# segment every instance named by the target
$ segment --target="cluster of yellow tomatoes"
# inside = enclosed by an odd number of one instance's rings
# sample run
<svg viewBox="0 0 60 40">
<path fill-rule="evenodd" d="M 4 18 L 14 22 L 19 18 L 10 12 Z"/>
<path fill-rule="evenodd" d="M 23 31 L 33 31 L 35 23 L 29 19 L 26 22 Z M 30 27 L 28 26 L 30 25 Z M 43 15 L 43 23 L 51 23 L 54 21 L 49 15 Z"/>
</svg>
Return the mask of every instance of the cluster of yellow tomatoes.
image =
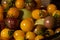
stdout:
<svg viewBox="0 0 60 40">
<path fill-rule="evenodd" d="M 25 0 L 14 0 L 13 4 L 14 6 L 12 6 L 8 8 L 8 7 L 10 4 L 8 4 L 11 0 L 5 1 L 5 2 L 2 1 L 1 5 L 0 5 L 0 22 L 2 21 L 6 21 L 5 19 L 8 19 L 7 21 L 8 21 L 8 23 L 7 22 L 5 22 L 6 23 L 6 25 L 4 25 L 4 27 L 2 26 L 2 27 L 0 27 L 0 40 L 41 40 L 44 39 L 45 37 L 48 37 L 54 35 L 55 33 L 59 33 L 60 32 L 60 27 L 58 28 L 55 31 L 52 29 L 54 27 L 52 25 L 54 23 L 52 22 L 53 20 L 51 19 L 50 23 L 51 22 L 50 24 L 46 24 L 46 25 L 44 24 L 44 21 L 46 17 L 50 18 L 50 17 L 54 17 L 57 16 L 57 17 L 60 16 L 60 10 L 57 10 L 57 8 L 56 5 L 53 4 L 49 4 L 45 9 L 41 9 L 41 0 L 34 0 L 34 1 L 31 0 L 26 0 L 26 3 L 25 3 Z M 17 25 L 17 27 L 15 27 L 17 23 L 14 21 L 14 19 L 13 20 L 12 22 L 11 19 L 8 19 L 8 18 L 14 18 L 18 20 L 19 24 Z M 47 33 L 45 33 L 45 30 L 47 30 L 48 33 L 49 33 L 49 35 Z M 36 6 L 34 6 L 35 5 L 33 2 L 35 1 L 36 2 Z M 5 9 L 9 9 L 5 12 Z M 16 28 L 16 29 L 11 29 L 11 28 Z M 49 23 L 49 21 L 46 22 Z M 0 23 L 0 25 L 3 25 Z M 23 11 L 23 13 L 21 11 Z M 16 23 L 14 24 L 14 22 Z M 8 25 L 7 27 L 6 25 Z M 13 25 L 12 27 L 11 25 Z M 3 28 L 2 30 L 1 28 Z M 23 13 L 25 13 L 23 14 Z M 6 15 L 4 16 L 4 15 Z M 49 16 L 49 17 L 48 16 Z M 60 17 L 59 17 L 60 18 Z M 49 19 L 50 20 L 50 19 Z M 9 21 L 10 20 L 10 21 Z M 59 20 L 60 21 L 60 20 Z M 10 24 L 11 24 L 11 25 Z M 10 26 L 9 25 L 10 25 Z M 14 26 L 14 27 L 13 26 Z M 45 26 L 46 26 L 46 27 Z M 44 31 L 44 32 L 43 32 Z"/>
</svg>

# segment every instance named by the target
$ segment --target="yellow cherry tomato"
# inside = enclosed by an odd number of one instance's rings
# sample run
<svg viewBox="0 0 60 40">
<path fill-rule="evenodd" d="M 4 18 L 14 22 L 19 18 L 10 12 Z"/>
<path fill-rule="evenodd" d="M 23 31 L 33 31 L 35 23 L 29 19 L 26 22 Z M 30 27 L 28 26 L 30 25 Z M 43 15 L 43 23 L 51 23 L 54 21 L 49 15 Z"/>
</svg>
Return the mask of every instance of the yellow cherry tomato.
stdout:
<svg viewBox="0 0 60 40">
<path fill-rule="evenodd" d="M 15 5 L 17 8 L 22 9 L 25 5 L 24 4 L 24 0 L 16 0 Z"/>
<path fill-rule="evenodd" d="M 35 38 L 35 40 L 40 40 L 44 39 L 44 36 L 40 35 L 37 35 Z"/>
<path fill-rule="evenodd" d="M 29 19 L 25 19 L 21 21 L 23 22 L 20 23 L 20 28 L 25 32 L 31 31 L 33 28 L 34 27 L 34 23 Z"/>
<path fill-rule="evenodd" d="M 19 10 L 17 8 L 13 7 L 12 7 L 8 10 L 7 15 L 8 17 L 12 17 L 17 18 L 19 15 Z"/>
<path fill-rule="evenodd" d="M 4 39 L 9 39 L 10 38 L 9 33 L 10 29 L 6 28 L 4 28 L 1 32 L 1 37 Z"/>
<path fill-rule="evenodd" d="M 46 10 L 42 10 L 36 9 L 32 11 L 32 16 L 35 20 L 36 19 L 44 18 L 47 14 Z"/>
<path fill-rule="evenodd" d="M 36 35 L 34 34 L 36 33 L 31 32 L 27 32 L 26 35 L 26 39 L 29 39 L 34 40 Z"/>
<path fill-rule="evenodd" d="M 32 16 L 34 19 L 39 19 L 41 17 L 39 16 L 40 12 L 39 14 L 40 10 L 38 9 L 34 10 L 33 9 Z"/>
<path fill-rule="evenodd" d="M 25 37 L 25 33 L 21 30 L 16 30 L 13 35 L 13 36 L 15 39 L 21 37 Z"/>
<path fill-rule="evenodd" d="M 56 7 L 54 4 L 49 4 L 47 7 L 47 9 L 48 13 L 52 14 L 57 8 Z"/>
</svg>

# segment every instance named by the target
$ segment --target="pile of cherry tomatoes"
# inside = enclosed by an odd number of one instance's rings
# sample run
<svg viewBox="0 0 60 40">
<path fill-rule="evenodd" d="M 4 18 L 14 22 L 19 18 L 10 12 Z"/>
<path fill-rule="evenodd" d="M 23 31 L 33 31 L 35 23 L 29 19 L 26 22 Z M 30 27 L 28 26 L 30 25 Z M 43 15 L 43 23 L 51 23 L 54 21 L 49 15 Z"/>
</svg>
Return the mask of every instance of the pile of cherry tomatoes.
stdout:
<svg viewBox="0 0 60 40">
<path fill-rule="evenodd" d="M 60 10 L 57 9 L 56 5 L 52 4 L 50 4 L 46 7 L 41 7 L 41 0 L 1 0 L 0 9 L 0 40 L 51 40 L 51 36 L 52 38 L 55 34 L 59 34 L 60 36 L 59 32 L 60 34 Z"/>
</svg>

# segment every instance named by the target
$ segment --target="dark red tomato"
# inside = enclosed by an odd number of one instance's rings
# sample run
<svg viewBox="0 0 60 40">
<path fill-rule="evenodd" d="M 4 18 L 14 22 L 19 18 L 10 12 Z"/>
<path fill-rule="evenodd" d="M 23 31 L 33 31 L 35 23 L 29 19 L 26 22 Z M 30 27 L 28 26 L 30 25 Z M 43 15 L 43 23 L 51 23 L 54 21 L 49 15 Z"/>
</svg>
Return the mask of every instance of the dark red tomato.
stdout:
<svg viewBox="0 0 60 40">
<path fill-rule="evenodd" d="M 12 29 L 16 29 L 18 25 L 18 23 L 17 19 L 13 18 L 7 18 L 5 21 L 6 24 L 8 28 Z"/>
</svg>

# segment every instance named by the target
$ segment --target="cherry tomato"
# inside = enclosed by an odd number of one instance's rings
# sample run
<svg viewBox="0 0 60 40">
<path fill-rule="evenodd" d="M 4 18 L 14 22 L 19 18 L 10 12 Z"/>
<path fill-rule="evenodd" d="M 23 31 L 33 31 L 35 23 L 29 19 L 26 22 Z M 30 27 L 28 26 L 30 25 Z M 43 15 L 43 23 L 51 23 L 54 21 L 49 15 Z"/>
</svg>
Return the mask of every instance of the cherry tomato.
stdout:
<svg viewBox="0 0 60 40">
<path fill-rule="evenodd" d="M 35 20 L 36 19 L 44 18 L 47 14 L 46 10 L 42 10 L 36 9 L 32 11 L 32 16 Z"/>
<path fill-rule="evenodd" d="M 7 17 L 12 17 L 17 18 L 19 15 L 19 10 L 17 8 L 13 7 L 12 7 L 8 10 L 7 15 Z"/>
<path fill-rule="evenodd" d="M 24 5 L 24 0 L 16 0 L 15 5 L 16 7 L 20 9 L 24 8 L 25 4 Z"/>
<path fill-rule="evenodd" d="M 9 33 L 10 29 L 6 28 L 4 28 L 1 32 L 1 37 L 4 39 L 9 39 L 10 38 Z"/>
<path fill-rule="evenodd" d="M 16 30 L 13 35 L 13 36 L 15 39 L 21 37 L 25 37 L 25 33 L 21 30 Z"/>
<path fill-rule="evenodd" d="M 21 21 L 23 22 L 20 23 L 20 28 L 25 32 L 31 31 L 33 28 L 34 27 L 34 23 L 29 19 L 25 19 Z"/>
<path fill-rule="evenodd" d="M 52 4 L 49 4 L 47 7 L 47 9 L 48 13 L 52 14 L 57 8 L 56 9 L 56 5 Z"/>
<path fill-rule="evenodd" d="M 35 36 L 36 36 L 35 33 L 31 32 L 27 32 L 26 35 L 26 39 L 31 39 L 32 40 L 33 39 L 34 40 Z"/>
</svg>

